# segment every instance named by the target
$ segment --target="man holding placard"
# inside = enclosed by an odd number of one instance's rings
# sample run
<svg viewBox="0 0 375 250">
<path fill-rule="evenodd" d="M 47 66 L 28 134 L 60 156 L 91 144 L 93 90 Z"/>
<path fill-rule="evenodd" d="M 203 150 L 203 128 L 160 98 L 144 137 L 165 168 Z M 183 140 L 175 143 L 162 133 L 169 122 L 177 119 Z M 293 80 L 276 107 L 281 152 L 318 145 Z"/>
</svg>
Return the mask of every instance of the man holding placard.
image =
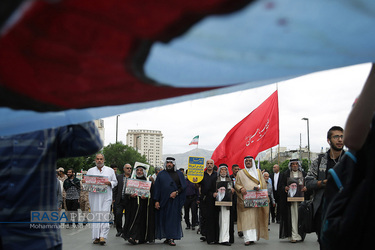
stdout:
<svg viewBox="0 0 375 250">
<path fill-rule="evenodd" d="M 268 240 L 268 222 L 269 210 L 268 206 L 254 207 L 245 207 L 244 200 L 244 196 L 247 195 L 248 191 L 254 190 L 258 191 L 262 189 L 267 189 L 267 185 L 260 170 L 255 168 L 255 162 L 253 156 L 246 156 L 244 159 L 245 168 L 238 172 L 236 180 L 235 189 L 237 192 L 237 202 L 238 216 L 237 221 L 238 231 L 242 231 L 244 236 L 245 245 L 247 246 L 253 243 L 261 238 Z"/>
<path fill-rule="evenodd" d="M 218 232 L 217 237 L 215 241 L 222 245 L 231 246 L 231 243 L 234 243 L 234 224 L 233 217 L 231 213 L 232 199 L 232 194 L 234 193 L 233 184 L 232 180 L 229 175 L 228 166 L 225 164 L 220 164 L 219 166 L 217 179 L 215 185 L 216 183 L 216 191 L 213 196 L 216 200 L 215 205 L 218 206 L 216 210 L 211 212 L 216 213 L 218 224 Z M 212 226 L 214 225 L 209 225 L 208 228 L 210 230 L 216 230 Z"/>
<path fill-rule="evenodd" d="M 149 194 L 145 196 L 145 192 L 136 192 L 142 189 L 140 187 L 148 187 L 148 192 L 151 188 L 151 181 L 147 181 L 146 171 L 146 167 L 142 165 L 138 165 L 135 169 L 136 173 L 135 179 L 130 179 L 127 186 L 128 187 L 132 180 L 134 181 L 137 180 L 139 184 L 138 189 L 134 188 L 134 189 L 127 188 L 127 193 L 130 190 L 132 194 L 127 197 L 129 197 L 127 209 L 128 209 L 127 224 L 129 223 L 130 227 L 124 234 L 124 238 L 128 240 L 128 242 L 134 245 L 149 242 L 154 242 L 154 232 L 155 228 L 154 219 L 154 209 L 153 205 L 152 200 Z"/>
<path fill-rule="evenodd" d="M 92 228 L 92 236 L 94 244 L 99 244 L 104 245 L 106 241 L 109 231 L 109 224 L 110 210 L 112 202 L 112 189 L 117 185 L 117 181 L 115 173 L 112 169 L 104 165 L 104 154 L 97 154 L 95 159 L 96 167 L 90 168 L 87 173 L 86 177 L 91 176 L 96 176 L 97 178 L 104 179 L 104 181 L 102 184 L 103 188 L 99 188 L 104 192 L 91 191 L 89 194 L 89 199 L 91 210 L 91 212 L 95 215 L 95 219 L 102 223 L 93 223 Z M 87 181 L 83 178 L 82 183 L 84 183 Z"/>
</svg>

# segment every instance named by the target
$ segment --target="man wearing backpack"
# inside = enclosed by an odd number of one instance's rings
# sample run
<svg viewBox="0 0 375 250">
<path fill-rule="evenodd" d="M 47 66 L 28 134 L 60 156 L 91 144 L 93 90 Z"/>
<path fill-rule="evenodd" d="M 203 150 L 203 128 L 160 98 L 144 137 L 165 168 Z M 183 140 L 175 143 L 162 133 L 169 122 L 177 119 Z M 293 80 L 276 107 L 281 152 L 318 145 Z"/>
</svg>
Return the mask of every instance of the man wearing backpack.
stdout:
<svg viewBox="0 0 375 250">
<path fill-rule="evenodd" d="M 339 162 L 341 158 L 344 153 L 343 146 L 344 148 L 343 137 L 344 129 L 338 126 L 334 126 L 329 129 L 327 136 L 327 141 L 331 148 L 324 154 L 319 155 L 319 157 L 313 161 L 306 176 L 306 186 L 308 190 L 313 190 L 313 197 L 314 219 L 314 223 L 316 232 L 319 240 L 320 236 L 321 226 L 322 208 L 322 204 L 324 193 L 325 188 L 327 181 L 327 174 L 329 169 L 335 166 L 337 162 Z"/>
</svg>

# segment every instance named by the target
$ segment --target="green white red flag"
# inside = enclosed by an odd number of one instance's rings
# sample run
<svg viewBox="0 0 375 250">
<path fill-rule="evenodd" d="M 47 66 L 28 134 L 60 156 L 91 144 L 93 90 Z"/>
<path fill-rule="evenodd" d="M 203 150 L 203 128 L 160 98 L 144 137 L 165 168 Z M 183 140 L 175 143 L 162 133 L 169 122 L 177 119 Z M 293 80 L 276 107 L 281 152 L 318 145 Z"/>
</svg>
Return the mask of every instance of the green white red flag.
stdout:
<svg viewBox="0 0 375 250">
<path fill-rule="evenodd" d="M 189 145 L 198 145 L 199 139 L 199 135 L 197 136 L 195 136 L 192 140 Z"/>
</svg>

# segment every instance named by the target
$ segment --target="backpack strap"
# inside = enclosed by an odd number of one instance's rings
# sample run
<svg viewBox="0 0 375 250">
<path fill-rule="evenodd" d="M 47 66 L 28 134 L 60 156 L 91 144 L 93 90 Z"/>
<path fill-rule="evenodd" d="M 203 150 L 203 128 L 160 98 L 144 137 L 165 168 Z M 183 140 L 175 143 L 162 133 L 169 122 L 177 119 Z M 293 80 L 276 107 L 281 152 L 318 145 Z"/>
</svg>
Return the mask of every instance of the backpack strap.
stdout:
<svg viewBox="0 0 375 250">
<path fill-rule="evenodd" d="M 340 179 L 336 173 L 333 168 L 332 168 L 327 171 L 330 173 L 334 180 L 339 190 L 340 193 L 344 188 Z M 345 152 L 345 154 L 355 163 L 357 163 L 357 158 L 349 151 Z"/>
<path fill-rule="evenodd" d="M 349 151 L 345 152 L 345 154 L 349 156 L 353 161 L 355 163 L 357 163 L 357 159 L 354 155 L 354 154 Z"/>
<path fill-rule="evenodd" d="M 341 181 L 336 173 L 333 169 L 334 168 L 332 168 L 327 171 L 330 173 L 334 180 L 339 190 L 340 193 L 343 189 L 344 189 L 342 185 Z"/>
</svg>

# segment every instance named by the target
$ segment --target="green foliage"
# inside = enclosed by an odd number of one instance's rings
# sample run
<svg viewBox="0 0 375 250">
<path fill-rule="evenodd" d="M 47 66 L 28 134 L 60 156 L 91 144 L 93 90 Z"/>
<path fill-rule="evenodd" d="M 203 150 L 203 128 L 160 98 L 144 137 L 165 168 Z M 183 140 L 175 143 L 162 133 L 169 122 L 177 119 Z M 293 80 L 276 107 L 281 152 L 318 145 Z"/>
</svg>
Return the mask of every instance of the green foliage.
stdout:
<svg viewBox="0 0 375 250">
<path fill-rule="evenodd" d="M 139 162 L 147 164 L 147 160 L 145 156 L 143 156 L 139 153 L 133 148 L 123 144 L 122 142 L 116 142 L 118 143 L 110 144 L 103 148 L 103 153 L 105 157 L 105 164 L 108 166 L 113 165 L 111 164 L 116 165 L 121 173 L 123 172 L 123 166 L 127 163 L 131 164 L 134 167 L 135 162 Z"/>
<path fill-rule="evenodd" d="M 273 166 L 278 163 L 266 161 L 261 161 L 260 166 L 261 164 L 261 170 L 266 169 L 267 172 L 272 173 L 273 171 Z M 283 172 L 287 170 L 288 168 L 289 160 L 285 160 L 285 161 L 280 164 L 279 163 L 280 171 L 281 172 Z M 309 171 L 308 170 L 308 159 L 303 159 L 302 162 L 302 167 L 305 172 Z"/>
<path fill-rule="evenodd" d="M 95 157 L 95 153 L 94 155 L 83 157 L 82 157 L 62 158 L 57 161 L 57 168 L 61 167 L 65 169 L 65 173 L 69 168 L 73 168 L 76 173 L 79 172 L 81 172 L 81 168 L 83 170 L 87 170 L 94 165 L 95 161 L 94 162 Z"/>
<path fill-rule="evenodd" d="M 154 166 L 150 166 L 150 168 L 148 172 L 148 176 L 149 176 L 155 173 L 155 170 Z"/>
<path fill-rule="evenodd" d="M 123 173 L 123 166 L 128 163 L 134 166 L 135 162 L 139 162 L 148 164 L 145 156 L 143 156 L 139 153 L 133 148 L 123 144 L 122 141 L 114 144 L 110 144 L 102 149 L 103 153 L 105 157 L 105 166 L 117 165 L 119 172 Z M 92 154 L 94 155 L 83 157 L 65 158 L 57 160 L 57 168 L 62 166 L 65 170 L 72 168 L 77 172 L 81 172 L 81 170 L 87 170 L 95 165 L 95 160 L 96 154 Z M 150 167 L 149 175 L 154 173 L 154 168 Z"/>
<path fill-rule="evenodd" d="M 260 166 L 263 171 L 264 168 L 267 172 L 272 173 L 273 173 L 273 166 L 278 163 L 276 162 L 272 162 L 265 160 L 260 162 Z M 278 165 L 280 166 L 280 172 L 282 172 L 289 168 L 288 167 L 289 160 L 287 160 Z"/>
<path fill-rule="evenodd" d="M 308 159 L 302 159 L 302 167 L 306 173 L 307 173 L 307 172 L 309 168 L 308 163 Z"/>
<path fill-rule="evenodd" d="M 288 168 L 289 160 L 287 160 L 283 161 L 279 166 L 280 166 L 280 172 L 285 172 Z"/>
<path fill-rule="evenodd" d="M 262 171 L 264 168 L 267 172 L 272 173 L 273 173 L 273 166 L 278 163 L 266 161 L 261 161 L 260 164 Z M 280 168 L 280 172 L 283 172 L 287 170 L 288 168 L 289 160 L 285 160 L 285 161 L 280 164 L 279 163 Z M 308 170 L 308 159 L 303 159 L 302 162 L 302 167 L 306 173 Z"/>
<path fill-rule="evenodd" d="M 268 173 L 272 173 L 273 171 L 273 166 L 275 164 L 266 160 L 265 161 L 261 161 L 260 163 L 260 167 L 263 171 L 264 168 Z"/>
</svg>

